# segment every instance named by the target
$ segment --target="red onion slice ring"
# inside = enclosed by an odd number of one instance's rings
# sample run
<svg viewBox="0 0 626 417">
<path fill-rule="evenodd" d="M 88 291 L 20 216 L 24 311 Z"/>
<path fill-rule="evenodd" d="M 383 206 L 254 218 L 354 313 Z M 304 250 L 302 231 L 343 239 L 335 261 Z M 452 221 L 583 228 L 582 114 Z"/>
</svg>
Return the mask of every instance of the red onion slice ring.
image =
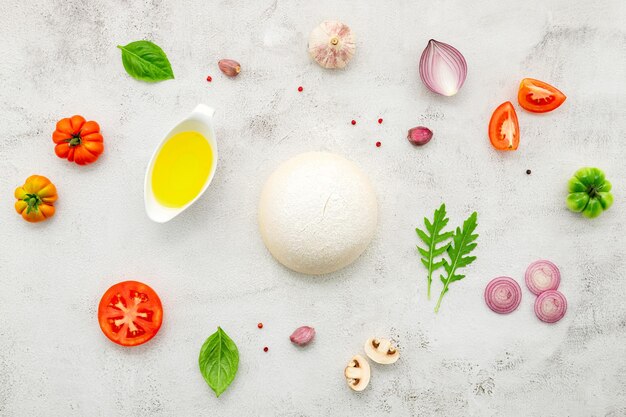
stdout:
<svg viewBox="0 0 626 417">
<path fill-rule="evenodd" d="M 536 314 L 539 319 L 547 323 L 555 323 L 565 316 L 567 308 L 567 301 L 564 295 L 558 291 L 553 290 L 549 290 L 540 294 L 536 299 L 534 309 Z"/>
<path fill-rule="evenodd" d="M 519 305 L 521 301 L 522 295 L 521 289 L 518 283 L 513 278 L 501 276 L 490 281 L 485 289 L 484 296 L 487 306 L 493 311 L 499 314 L 508 314 L 515 310 Z"/>
<path fill-rule="evenodd" d="M 559 287 L 560 281 L 560 272 L 557 266 L 553 263 L 547 260 L 539 260 L 530 264 L 525 273 L 525 281 L 528 288 L 533 294 L 538 295 L 549 290 L 555 290 Z"/>
</svg>

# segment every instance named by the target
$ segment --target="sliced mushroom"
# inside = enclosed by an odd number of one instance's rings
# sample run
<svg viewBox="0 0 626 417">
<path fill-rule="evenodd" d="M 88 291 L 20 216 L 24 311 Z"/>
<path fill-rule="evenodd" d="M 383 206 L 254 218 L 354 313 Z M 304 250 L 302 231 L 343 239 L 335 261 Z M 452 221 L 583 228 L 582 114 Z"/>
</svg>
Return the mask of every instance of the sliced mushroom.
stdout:
<svg viewBox="0 0 626 417">
<path fill-rule="evenodd" d="M 399 357 L 399 351 L 394 347 L 388 339 L 382 339 L 372 338 L 367 340 L 364 347 L 365 352 L 370 359 L 379 364 L 391 364 L 396 362 Z"/>
<path fill-rule="evenodd" d="M 348 385 L 353 391 L 363 391 L 368 386 L 370 379 L 370 366 L 366 359 L 359 355 L 355 355 L 351 359 L 344 372 Z"/>
</svg>

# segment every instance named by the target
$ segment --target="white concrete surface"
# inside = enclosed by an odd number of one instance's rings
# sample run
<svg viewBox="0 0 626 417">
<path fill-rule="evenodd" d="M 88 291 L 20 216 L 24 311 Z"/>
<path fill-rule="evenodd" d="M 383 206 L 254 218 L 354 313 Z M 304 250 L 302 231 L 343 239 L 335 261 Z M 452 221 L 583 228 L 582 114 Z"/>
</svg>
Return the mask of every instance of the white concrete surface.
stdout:
<svg viewBox="0 0 626 417">
<path fill-rule="evenodd" d="M 626 416 L 626 404 L 625 157 L 626 117 L 626 4 L 621 0 L 594 2 L 575 0 L 514 0 L 354 2 L 321 1 L 79 0 L 3 1 L 0 17 L 1 56 L 0 65 L 0 415 L 5 416 L 466 416 Z M 257 200 L 264 180 L 282 160 L 307 150 L 337 151 L 368 170 L 380 201 L 379 229 L 372 245 L 355 264 L 326 278 L 296 275 L 277 264 L 263 246 L 256 225 Z M 166 225 L 152 223 L 144 213 L 142 191 L 144 168 L 161 135 L 200 102 L 215 106 L 222 161 L 210 190 L 197 205 Z M 444 200 L 455 225 L 475 209 L 479 214 L 478 258 L 463 281 L 453 284 L 437 316 L 425 295 L 425 273 L 416 254 L 414 227 Z M 126 350 L 112 344 L 100 333 L 95 310 L 104 289 L 123 279 L 143 280 L 159 292 L 165 307 L 164 325 L 156 338 L 144 346 Z M 510 275 L 521 282 L 526 265 L 538 258 L 550 258 L 562 269 L 562 289 L 571 304 L 566 318 L 555 325 L 542 324 L 533 314 L 531 293 L 525 290 L 519 311 L 504 317 L 490 312 L 481 299 L 485 284 L 496 275 Z M 516 153 L 495 153 L 485 135 L 491 111 L 504 100 L 515 100 L 519 80 L 527 75 L 552 82 L 569 96 L 558 111 L 540 116 L 519 111 L 523 142 Z M 464 53 L 469 65 L 468 81 L 458 95 L 449 99 L 430 94 L 417 77 L 418 57 L 430 37 L 451 43 Z M 58 119 L 78 113 L 101 123 L 107 144 L 104 156 L 93 166 L 77 167 L 55 157 L 50 136 Z M 309 30 L 326 18 L 339 18 L 351 25 L 358 39 L 357 54 L 345 72 L 328 72 L 311 62 L 305 49 Z M 602 167 L 615 188 L 615 207 L 593 222 L 568 212 L 564 203 L 566 181 L 577 168 L 587 165 Z M 217 400 L 198 372 L 197 357 L 202 342 L 220 324 L 240 347 L 240 371 L 230 389 Z M 360 395 L 348 390 L 342 377 L 343 366 L 371 335 L 390 336 L 399 343 L 403 356 L 393 367 L 374 366 L 371 386 Z M 153 85 L 135 81 L 125 74 L 116 45 L 143 38 L 153 39 L 168 53 L 177 79 Z M 60 196 L 56 218 L 44 224 L 27 224 L 13 212 L 13 189 L 32 173 L 48 175 L 58 186 Z M 318 339 L 306 349 L 296 349 L 287 339 L 292 330 L 304 323 L 316 327 Z M 406 129 L 424 123 L 436 133 L 431 143 L 417 150 L 405 141 Z M 234 57 L 244 65 L 241 76 L 231 81 L 218 73 L 217 59 Z"/>
</svg>

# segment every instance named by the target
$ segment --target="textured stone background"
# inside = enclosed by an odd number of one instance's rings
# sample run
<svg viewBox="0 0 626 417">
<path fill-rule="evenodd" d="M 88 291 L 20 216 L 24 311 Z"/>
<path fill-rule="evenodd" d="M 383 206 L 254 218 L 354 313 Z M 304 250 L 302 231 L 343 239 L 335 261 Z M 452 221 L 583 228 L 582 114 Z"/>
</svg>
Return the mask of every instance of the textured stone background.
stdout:
<svg viewBox="0 0 626 417">
<path fill-rule="evenodd" d="M 69 0 L 25 1 L 3 0 L 0 27 L 2 58 L 0 62 L 0 416 L 340 416 L 353 415 L 434 416 L 626 416 L 625 195 L 624 140 L 626 136 L 626 4 L 621 0 L 596 2 L 564 0 L 339 2 L 335 1 Z M 355 161 L 368 171 L 379 196 L 380 220 L 374 243 L 355 264 L 328 277 L 303 277 L 281 267 L 267 253 L 256 230 L 256 206 L 263 181 L 282 160 L 308 150 L 332 150 Z M 144 212 L 142 190 L 145 165 L 162 135 L 200 101 L 214 106 L 221 161 L 211 190 L 189 211 L 165 226 L 150 222 Z M 460 223 L 473 209 L 479 212 L 478 260 L 451 289 L 438 316 L 425 296 L 424 271 L 415 252 L 414 227 L 444 200 L 453 224 Z M 141 279 L 160 292 L 166 317 L 159 335 L 147 345 L 127 350 L 111 344 L 101 333 L 96 320 L 96 304 L 109 285 L 124 279 Z M 521 282 L 526 265 L 538 258 L 550 258 L 560 266 L 570 309 L 564 320 L 552 326 L 541 323 L 533 316 L 533 298 L 526 288 L 520 309 L 507 317 L 491 313 L 483 303 L 482 290 L 493 276 L 510 275 Z M 563 108 L 542 116 L 519 111 L 523 142 L 516 153 L 495 153 L 486 137 L 487 121 L 496 105 L 515 98 L 519 80 L 526 75 L 557 84 L 569 97 Z M 464 53 L 470 67 L 466 85 L 456 97 L 444 98 L 429 93 L 417 77 L 418 57 L 430 37 L 454 44 Z M 77 113 L 99 121 L 105 134 L 106 152 L 95 165 L 76 167 L 55 157 L 50 137 L 57 119 Z M 324 71 L 308 59 L 305 46 L 310 30 L 325 18 L 339 18 L 350 24 L 358 38 L 358 53 L 345 72 Z M 235 382 L 221 398 L 216 399 L 197 370 L 197 356 L 202 342 L 220 324 L 240 346 L 241 365 Z M 576 168 L 587 165 L 602 167 L 615 187 L 615 207 L 593 222 L 566 211 L 565 184 Z M 393 337 L 403 350 L 401 360 L 391 367 L 374 366 L 371 386 L 360 395 L 348 390 L 341 375 L 346 362 L 373 335 Z M 135 81 L 124 72 L 116 45 L 151 38 L 169 54 L 177 80 L 151 85 Z M 26 224 L 13 211 L 13 189 L 33 172 L 51 177 L 61 193 L 54 220 L 39 225 Z M 302 323 L 316 326 L 319 338 L 305 350 L 293 347 L 286 337 Z M 431 126 L 436 138 L 425 148 L 414 148 L 404 140 L 407 128 L 420 124 Z M 235 81 L 221 76 L 215 62 L 224 57 L 238 58 L 245 70 Z"/>
</svg>

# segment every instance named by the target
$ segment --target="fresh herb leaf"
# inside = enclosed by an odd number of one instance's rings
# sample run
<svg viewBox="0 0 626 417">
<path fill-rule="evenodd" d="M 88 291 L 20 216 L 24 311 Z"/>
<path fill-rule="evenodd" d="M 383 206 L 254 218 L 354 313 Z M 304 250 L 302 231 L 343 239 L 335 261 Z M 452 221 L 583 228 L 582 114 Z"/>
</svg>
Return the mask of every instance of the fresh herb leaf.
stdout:
<svg viewBox="0 0 626 417">
<path fill-rule="evenodd" d="M 424 220 L 426 231 L 416 228 L 416 233 L 426 246 L 427 250 L 417 246 L 418 251 L 422 257 L 421 261 L 428 271 L 427 279 L 428 283 L 427 290 L 427 296 L 430 300 L 430 292 L 432 280 L 432 273 L 443 265 L 443 260 L 436 261 L 436 259 L 443 255 L 446 251 L 449 245 L 448 240 L 453 236 L 453 232 L 449 232 L 441 233 L 447 224 L 449 220 L 446 216 L 446 211 L 445 204 L 442 204 L 439 209 L 435 210 L 432 223 L 426 218 Z"/>
<path fill-rule="evenodd" d="M 473 234 L 477 226 L 477 213 L 474 212 L 464 221 L 462 230 L 458 226 L 447 250 L 450 261 L 443 259 L 443 266 L 446 272 L 446 276 L 441 275 L 441 280 L 444 285 L 435 308 L 435 313 L 439 310 L 443 297 L 447 291 L 450 283 L 463 279 L 466 275 L 456 274 L 457 269 L 464 267 L 472 263 L 477 258 L 474 256 L 467 256 L 477 245 L 475 241 L 479 235 Z"/>
<path fill-rule="evenodd" d="M 122 52 L 122 61 L 125 69 L 129 75 L 136 79 L 148 82 L 156 82 L 175 78 L 169 61 L 163 50 L 155 44 L 149 41 L 142 40 L 133 42 L 125 46 L 117 46 Z"/>
<path fill-rule="evenodd" d="M 205 380 L 218 397 L 227 389 L 234 379 L 238 369 L 239 359 L 239 355 L 237 347 L 227 334 L 218 326 L 218 330 L 206 340 L 201 349 L 199 357 L 199 364 L 200 370 Z"/>
</svg>

